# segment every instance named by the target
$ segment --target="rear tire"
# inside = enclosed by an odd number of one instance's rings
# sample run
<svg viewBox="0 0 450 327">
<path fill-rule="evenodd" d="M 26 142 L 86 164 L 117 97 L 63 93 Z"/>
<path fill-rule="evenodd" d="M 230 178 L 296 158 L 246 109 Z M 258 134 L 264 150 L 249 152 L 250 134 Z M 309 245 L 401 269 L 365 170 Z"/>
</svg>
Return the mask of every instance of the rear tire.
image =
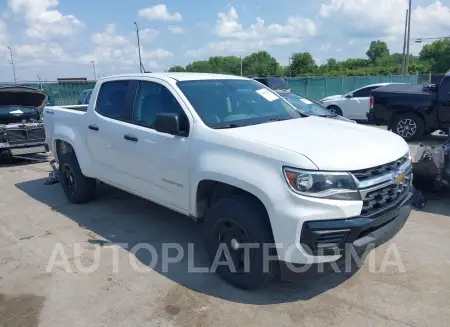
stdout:
<svg viewBox="0 0 450 327">
<path fill-rule="evenodd" d="M 94 197 L 96 188 L 96 179 L 86 177 L 82 173 L 78 162 L 74 152 L 66 152 L 59 157 L 59 164 L 60 182 L 67 198 L 71 203 L 78 204 L 84 203 L 90 201 Z"/>
<path fill-rule="evenodd" d="M 423 119 L 419 115 L 412 113 L 400 113 L 393 118 L 391 126 L 392 126 L 392 131 L 400 136 L 407 141 L 416 140 L 423 136 L 425 131 L 425 124 Z"/>
<path fill-rule="evenodd" d="M 338 115 L 343 116 L 342 110 L 338 106 L 332 105 L 326 108 L 328 109 L 328 110 Z"/>
<path fill-rule="evenodd" d="M 270 249 L 270 255 L 276 256 L 276 249 L 266 246 L 274 243 L 268 216 L 262 204 L 252 197 L 247 195 L 236 194 L 227 196 L 213 203 L 206 213 L 203 226 L 205 249 L 209 260 L 218 275 L 227 282 L 241 289 L 253 289 L 260 288 L 273 279 L 276 273 L 277 261 L 273 260 L 264 264 L 266 249 Z M 249 248 L 246 252 L 240 244 L 254 244 L 257 248 Z M 215 265 L 214 262 L 231 262 L 235 271 L 228 265 Z M 245 253 L 248 253 L 248 262 L 245 261 Z"/>
</svg>

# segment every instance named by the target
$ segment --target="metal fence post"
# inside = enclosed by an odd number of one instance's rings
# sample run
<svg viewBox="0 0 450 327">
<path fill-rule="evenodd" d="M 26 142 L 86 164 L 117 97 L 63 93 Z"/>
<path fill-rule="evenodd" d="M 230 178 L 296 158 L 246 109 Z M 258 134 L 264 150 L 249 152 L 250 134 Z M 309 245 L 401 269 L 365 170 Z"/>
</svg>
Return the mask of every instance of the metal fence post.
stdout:
<svg viewBox="0 0 450 327">
<path fill-rule="evenodd" d="M 427 84 L 431 84 L 432 80 L 432 75 L 430 70 L 429 75 L 429 83 Z"/>
<path fill-rule="evenodd" d="M 390 82 L 392 82 L 392 75 L 390 75 Z"/>
<path fill-rule="evenodd" d="M 328 96 L 328 89 L 327 76 L 325 76 L 325 97 Z"/>
<path fill-rule="evenodd" d="M 306 87 L 306 98 L 310 97 L 309 96 L 309 76 L 307 76 Z"/>
<path fill-rule="evenodd" d="M 342 75 L 341 77 L 341 94 L 345 93 L 344 92 L 344 88 L 343 86 L 344 82 L 343 84 L 344 79 L 343 81 L 344 77 Z"/>
</svg>

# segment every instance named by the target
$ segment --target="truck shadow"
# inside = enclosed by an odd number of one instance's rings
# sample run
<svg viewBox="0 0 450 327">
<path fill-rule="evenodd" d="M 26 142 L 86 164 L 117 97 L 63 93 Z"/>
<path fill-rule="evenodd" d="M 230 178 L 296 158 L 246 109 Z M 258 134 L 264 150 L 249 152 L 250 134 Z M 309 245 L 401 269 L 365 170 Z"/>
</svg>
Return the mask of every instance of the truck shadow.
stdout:
<svg viewBox="0 0 450 327">
<path fill-rule="evenodd" d="M 247 292 L 230 286 L 213 273 L 191 273 L 189 267 L 209 267 L 203 248 L 201 230 L 201 226 L 190 219 L 158 205 L 100 183 L 97 198 L 92 202 L 82 205 L 75 205 L 68 203 L 59 185 L 44 186 L 45 178 L 16 184 L 18 188 L 33 198 L 49 206 L 51 210 L 56 211 L 69 218 L 88 231 L 85 242 L 99 246 L 107 246 L 111 243 L 118 244 L 131 255 L 135 255 L 140 264 L 150 266 L 155 271 L 177 283 L 187 288 L 200 293 L 234 302 L 259 305 L 291 302 L 301 300 L 308 300 L 337 286 L 344 282 L 357 272 L 358 268 L 354 267 L 350 273 L 312 274 L 300 282 L 292 283 L 277 281 L 272 283 L 262 290 Z M 175 243 L 180 244 L 185 254 L 189 254 L 189 247 L 194 255 L 185 255 L 181 262 L 169 264 L 165 270 L 161 262 L 163 243 Z M 132 254 L 131 249 L 138 244 L 150 244 L 156 251 L 158 261 L 155 266 L 151 265 L 153 255 L 147 250 L 140 250 Z M 89 231 L 99 235 L 101 239 L 96 238 Z M 175 256 L 177 251 L 173 250 L 170 256 Z M 112 258 L 108 249 L 108 258 Z"/>
</svg>

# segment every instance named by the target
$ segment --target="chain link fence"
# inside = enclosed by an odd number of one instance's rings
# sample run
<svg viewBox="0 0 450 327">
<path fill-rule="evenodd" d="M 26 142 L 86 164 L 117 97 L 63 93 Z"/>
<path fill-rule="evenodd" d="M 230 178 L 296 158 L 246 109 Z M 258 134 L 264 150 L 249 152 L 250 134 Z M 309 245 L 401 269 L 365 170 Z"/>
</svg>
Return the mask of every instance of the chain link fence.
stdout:
<svg viewBox="0 0 450 327">
<path fill-rule="evenodd" d="M 351 91 L 367 85 L 385 82 L 399 83 L 430 84 L 430 74 L 417 75 L 391 76 L 351 76 L 333 77 L 319 76 L 286 78 L 292 92 L 303 96 L 312 100 L 318 100 L 331 95 L 345 94 Z M 17 83 L 18 85 L 42 89 L 49 97 L 49 105 L 70 105 L 77 104 L 78 96 L 82 90 L 94 88 L 95 81 L 89 81 L 84 83 L 32 82 Z M 10 86 L 14 86 L 14 83 L 0 83 L 0 87 Z"/>
<path fill-rule="evenodd" d="M 327 96 L 334 95 L 346 94 L 353 90 L 369 85 L 379 83 L 400 83 L 423 84 L 429 84 L 429 74 L 417 75 L 403 75 L 381 76 L 352 76 L 330 77 L 323 76 L 299 77 L 286 78 L 290 87 L 292 92 L 310 99 L 313 100 L 319 100 Z"/>
</svg>

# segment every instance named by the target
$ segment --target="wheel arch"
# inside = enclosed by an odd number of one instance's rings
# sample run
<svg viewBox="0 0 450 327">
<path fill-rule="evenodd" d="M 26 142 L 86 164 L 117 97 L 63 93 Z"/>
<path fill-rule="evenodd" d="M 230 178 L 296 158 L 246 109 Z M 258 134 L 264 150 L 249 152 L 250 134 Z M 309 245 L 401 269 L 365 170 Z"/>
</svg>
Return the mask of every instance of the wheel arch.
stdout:
<svg viewBox="0 0 450 327">
<path fill-rule="evenodd" d="M 263 191 L 254 186 L 241 181 L 233 181 L 229 179 L 225 180 L 217 176 L 213 178 L 206 178 L 199 181 L 196 186 L 194 206 L 192 211 L 197 219 L 203 219 L 208 208 L 219 199 L 228 195 L 241 194 L 249 196 L 255 199 L 264 209 L 269 216 L 269 211 L 270 201 Z"/>
</svg>

